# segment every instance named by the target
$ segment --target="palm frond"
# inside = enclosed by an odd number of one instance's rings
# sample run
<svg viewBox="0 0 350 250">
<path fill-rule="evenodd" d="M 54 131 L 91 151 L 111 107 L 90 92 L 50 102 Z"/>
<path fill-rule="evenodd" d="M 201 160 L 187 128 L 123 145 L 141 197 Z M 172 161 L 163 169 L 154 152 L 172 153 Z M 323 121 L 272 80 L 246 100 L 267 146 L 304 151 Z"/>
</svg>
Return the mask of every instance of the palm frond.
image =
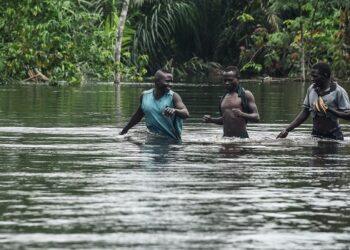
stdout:
<svg viewBox="0 0 350 250">
<path fill-rule="evenodd" d="M 159 63 L 167 61 L 167 57 L 170 53 L 171 49 L 171 44 L 175 37 L 176 31 L 181 31 L 185 27 L 194 27 L 193 11 L 194 5 L 188 1 L 174 1 L 168 0 L 156 1 L 147 1 L 147 4 L 151 6 L 149 13 L 144 13 L 141 18 L 137 23 L 134 46 L 134 51 L 136 59 L 139 54 L 146 54 L 150 55 L 151 61 L 157 61 Z M 146 1 L 134 1 L 134 5 L 136 2 L 141 3 Z M 158 3 L 153 5 L 150 3 L 154 3 Z"/>
</svg>

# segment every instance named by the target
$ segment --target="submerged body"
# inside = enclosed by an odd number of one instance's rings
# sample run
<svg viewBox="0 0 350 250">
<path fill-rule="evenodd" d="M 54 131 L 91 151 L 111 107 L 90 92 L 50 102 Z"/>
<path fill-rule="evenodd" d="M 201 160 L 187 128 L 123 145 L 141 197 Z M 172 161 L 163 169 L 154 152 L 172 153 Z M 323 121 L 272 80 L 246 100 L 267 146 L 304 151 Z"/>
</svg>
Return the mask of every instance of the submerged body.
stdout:
<svg viewBox="0 0 350 250">
<path fill-rule="evenodd" d="M 222 115 L 223 129 L 223 135 L 227 137 L 234 137 L 247 138 L 249 137 L 246 129 L 247 121 L 243 117 L 236 114 L 238 112 L 233 112 L 232 109 L 234 108 L 239 110 L 242 112 L 242 103 L 241 99 L 235 91 L 234 93 L 226 94 L 221 103 L 220 107 Z"/>
<path fill-rule="evenodd" d="M 143 92 L 140 98 L 140 104 L 138 108 L 131 118 L 127 125 L 122 130 L 120 133 L 121 135 L 125 134 L 134 126 L 140 122 L 143 117 L 145 117 L 147 127 L 149 131 L 161 135 L 163 135 L 176 140 L 181 140 L 182 124 L 182 120 L 189 117 L 189 113 L 179 94 L 171 90 L 172 85 L 171 84 L 173 79 L 171 74 L 159 69 L 155 75 L 155 81 L 154 88 Z"/>
<path fill-rule="evenodd" d="M 174 92 L 171 90 L 166 93 L 160 98 L 157 100 L 154 95 L 154 89 L 149 89 L 151 90 L 144 91 L 142 97 L 142 102 L 141 106 L 142 110 L 145 115 L 146 125 L 149 131 L 158 134 L 170 137 L 174 139 L 180 140 L 181 138 L 183 119 L 175 115 L 170 116 L 166 116 L 163 111 L 167 108 L 175 108 L 173 101 Z"/>
<path fill-rule="evenodd" d="M 209 115 L 203 115 L 203 121 L 207 123 L 214 123 L 219 125 L 223 125 L 223 136 L 228 137 L 232 137 L 249 138 L 248 133 L 246 129 L 248 120 L 250 122 L 257 122 L 260 120 L 257 108 L 253 94 L 249 91 L 244 89 L 239 83 L 239 71 L 237 67 L 231 66 L 226 68 L 223 74 L 226 93 L 221 100 L 220 103 L 219 109 L 221 116 L 217 118 L 213 118 Z"/>
<path fill-rule="evenodd" d="M 312 135 L 316 137 L 340 140 L 344 139 L 339 123 L 339 117 L 350 121 L 350 105 L 348 95 L 342 87 L 331 79 L 331 73 L 330 66 L 325 63 L 317 63 L 312 67 L 311 76 L 313 83 L 308 89 L 306 96 L 303 103 L 303 108 L 297 116 L 285 129 L 281 131 L 277 138 L 283 138 L 287 137 L 289 132 L 303 123 L 311 115 L 313 123 Z"/>
<path fill-rule="evenodd" d="M 313 120 L 313 126 L 312 135 L 318 137 L 322 137 L 339 140 L 344 140 L 339 121 L 338 117 L 331 112 L 320 110 L 316 110 L 319 108 L 314 104 L 317 104 L 319 96 L 321 96 L 324 103 L 329 110 L 334 110 L 345 111 L 350 110 L 350 105 L 348 97 L 346 91 L 339 85 L 335 82 L 331 82 L 331 86 L 328 90 L 323 93 L 317 90 L 317 85 L 313 84 L 308 89 L 303 105 L 310 113 Z"/>
</svg>

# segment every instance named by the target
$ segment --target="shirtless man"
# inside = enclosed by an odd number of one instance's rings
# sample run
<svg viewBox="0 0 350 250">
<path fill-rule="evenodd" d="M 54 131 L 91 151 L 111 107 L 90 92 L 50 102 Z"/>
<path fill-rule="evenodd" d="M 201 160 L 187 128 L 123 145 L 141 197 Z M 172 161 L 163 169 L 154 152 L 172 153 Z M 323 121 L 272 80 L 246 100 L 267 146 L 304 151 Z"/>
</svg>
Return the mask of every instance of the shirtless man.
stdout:
<svg viewBox="0 0 350 250">
<path fill-rule="evenodd" d="M 249 91 L 244 89 L 239 82 L 239 69 L 234 66 L 229 66 L 224 70 L 223 75 L 226 92 L 222 98 L 220 104 L 220 112 L 221 116 L 217 118 L 213 118 L 209 115 L 203 115 L 203 121 L 207 123 L 214 123 L 219 125 L 223 125 L 223 132 L 225 137 L 232 137 L 249 138 L 246 128 L 247 122 L 258 122 L 260 119 L 259 115 L 253 94 Z"/>
<path fill-rule="evenodd" d="M 325 138 L 339 140 L 343 140 L 343 134 L 339 125 L 338 117 L 339 118 L 350 120 L 350 105 L 347 92 L 336 82 L 331 77 L 331 70 L 329 65 L 325 63 L 316 63 L 311 70 L 311 78 L 313 83 L 309 87 L 303 104 L 303 108 L 294 120 L 284 129 L 280 132 L 277 138 L 283 138 L 287 137 L 288 133 L 300 125 L 311 115 L 313 119 L 313 126 L 312 135 L 315 137 Z"/>
</svg>

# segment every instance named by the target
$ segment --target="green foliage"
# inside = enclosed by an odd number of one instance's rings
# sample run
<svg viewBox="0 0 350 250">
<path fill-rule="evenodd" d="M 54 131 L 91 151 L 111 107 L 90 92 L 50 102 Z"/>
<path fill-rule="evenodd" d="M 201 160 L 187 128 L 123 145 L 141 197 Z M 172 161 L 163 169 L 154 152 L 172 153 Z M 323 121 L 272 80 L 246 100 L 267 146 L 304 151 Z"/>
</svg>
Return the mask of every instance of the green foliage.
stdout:
<svg viewBox="0 0 350 250">
<path fill-rule="evenodd" d="M 242 74 L 249 75 L 255 75 L 259 74 L 262 70 L 262 65 L 251 62 L 248 63 L 243 66 L 241 70 Z"/>
<path fill-rule="evenodd" d="M 254 17 L 249 14 L 245 13 L 243 13 L 237 17 L 237 20 L 241 23 L 245 23 L 249 22 L 254 21 Z"/>
<path fill-rule="evenodd" d="M 214 62 L 207 62 L 197 57 L 194 57 L 180 65 L 175 62 L 174 64 L 174 60 L 171 60 L 166 63 L 164 67 L 165 68 L 174 74 L 176 77 L 181 78 L 188 76 L 202 76 L 210 74 L 217 71 L 217 70 L 221 68 L 221 64 Z"/>
<path fill-rule="evenodd" d="M 179 53 L 175 40 L 176 35 L 180 37 L 182 33 L 189 29 L 193 32 L 196 28 L 194 22 L 195 18 L 194 3 L 190 1 L 185 1 L 161 0 L 159 1 L 144 1 L 142 8 L 135 10 L 130 21 L 135 25 L 136 29 L 132 54 L 134 64 L 137 64 L 139 55 L 146 54 L 150 57 L 151 71 L 154 71 L 164 65 L 168 61 L 172 54 Z M 141 4 L 139 0 L 138 4 Z"/>
<path fill-rule="evenodd" d="M 346 4 L 336 0 L 332 1 L 316 0 L 307 1 L 279 0 L 270 0 L 267 2 L 260 1 L 268 21 L 272 17 L 278 16 L 277 20 L 282 20 L 272 25 L 272 22 L 268 22 L 262 23 L 267 32 L 264 35 L 256 29 L 249 32 L 246 39 L 246 43 L 241 50 L 240 57 L 240 65 L 245 68 L 252 68 L 251 63 L 263 65 L 262 71 L 275 76 L 296 75 L 300 74 L 301 64 L 302 48 L 305 52 L 305 62 L 308 69 L 316 61 L 326 61 L 332 64 L 336 74 L 344 76 L 343 72 L 348 72 L 347 60 L 348 56 L 341 45 L 341 40 L 344 40 L 345 33 L 340 27 L 344 26 L 345 22 L 340 19 L 340 12 L 346 11 Z"/>
<path fill-rule="evenodd" d="M 116 13 L 105 11 L 103 4 L 110 6 L 116 4 L 116 0 L 107 0 L 95 2 L 84 1 L 46 0 L 33 0 L 31 1 L 8 1 L 0 6 L 0 31 L 2 35 L 0 42 L 1 73 L 0 79 L 24 79 L 28 77 L 27 72 L 28 68 L 37 68 L 53 81 L 65 80 L 72 84 L 76 84 L 84 80 L 84 76 L 97 77 L 104 80 L 112 79 L 114 71 L 114 51 L 115 31 L 118 24 L 118 17 Z M 123 45 L 124 52 L 130 50 L 134 29 L 126 26 Z M 138 72 L 139 68 L 132 65 L 123 65 L 124 68 L 134 68 L 138 76 L 144 76 L 144 66 Z"/>
<path fill-rule="evenodd" d="M 222 65 L 238 65 L 248 76 L 264 73 L 275 76 L 299 75 L 301 67 L 302 50 L 304 47 L 306 68 L 318 61 L 326 61 L 332 63 L 335 74 L 349 76 L 350 42 L 350 27 L 345 18 L 349 13 L 350 1 L 330 0 L 256 0 L 252 1 L 244 0 L 132 0 L 124 29 L 121 64 L 115 66 L 114 57 L 115 34 L 119 21 L 118 14 L 123 0 L 81 0 L 77 1 L 57 0 L 34 0 L 22 1 L 2 1 L 0 8 L 0 81 L 28 78 L 28 68 L 37 68 L 53 81 L 65 80 L 75 85 L 88 77 L 96 77 L 102 80 L 112 80 L 115 71 L 121 72 L 124 79 L 140 80 L 146 74 L 162 67 L 170 67 L 178 76 L 209 73 Z"/>
</svg>

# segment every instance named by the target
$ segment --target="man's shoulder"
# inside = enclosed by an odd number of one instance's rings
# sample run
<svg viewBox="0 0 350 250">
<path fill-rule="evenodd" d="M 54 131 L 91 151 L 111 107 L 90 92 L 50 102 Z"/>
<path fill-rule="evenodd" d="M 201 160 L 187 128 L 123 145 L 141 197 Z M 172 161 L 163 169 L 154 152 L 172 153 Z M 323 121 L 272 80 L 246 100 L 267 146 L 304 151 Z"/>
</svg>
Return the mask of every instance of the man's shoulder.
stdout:
<svg viewBox="0 0 350 250">
<path fill-rule="evenodd" d="M 244 88 L 244 92 L 247 98 L 254 97 L 253 93 L 249 90 L 245 89 Z"/>
<path fill-rule="evenodd" d="M 336 90 L 343 92 L 347 92 L 346 91 L 339 83 L 335 81 L 334 83 L 336 86 Z"/>
<path fill-rule="evenodd" d="M 312 93 L 313 94 L 317 94 L 315 88 L 315 84 L 313 83 L 311 84 L 310 85 L 307 89 L 307 91 L 306 95 L 310 95 Z"/>
<path fill-rule="evenodd" d="M 348 100 L 349 96 L 348 98 L 348 94 L 347 92 L 343 87 L 336 82 L 336 88 L 334 92 L 335 92 L 335 95 L 338 100 L 346 98 L 344 99 Z"/>
<path fill-rule="evenodd" d="M 308 86 L 308 90 L 314 90 L 315 88 L 315 83 L 311 83 L 309 87 Z"/>
<path fill-rule="evenodd" d="M 249 93 L 247 94 L 251 94 L 253 93 L 249 90 L 244 88 L 244 90 L 245 94 Z"/>
<path fill-rule="evenodd" d="M 171 89 L 168 93 L 168 95 L 172 96 L 174 98 L 175 97 L 179 97 L 180 95 L 176 92 L 172 90 Z"/>
<path fill-rule="evenodd" d="M 148 89 L 150 90 L 146 90 L 142 92 L 143 95 L 152 94 L 153 93 L 153 89 Z"/>
</svg>

